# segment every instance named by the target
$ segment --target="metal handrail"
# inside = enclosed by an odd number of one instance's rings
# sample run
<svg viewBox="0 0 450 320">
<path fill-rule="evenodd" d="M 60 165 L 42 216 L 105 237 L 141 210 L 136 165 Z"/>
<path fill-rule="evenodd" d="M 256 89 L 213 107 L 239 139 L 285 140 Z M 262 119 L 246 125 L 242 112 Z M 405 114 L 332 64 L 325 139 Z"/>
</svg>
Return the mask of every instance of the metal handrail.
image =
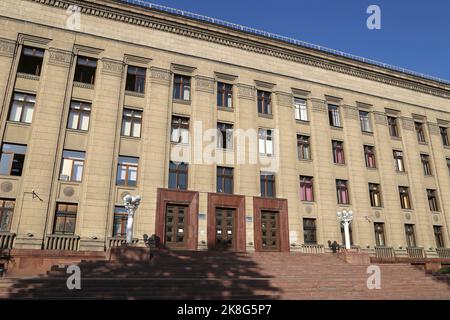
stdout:
<svg viewBox="0 0 450 320">
<path fill-rule="evenodd" d="M 400 67 L 370 59 L 347 53 L 326 47 L 309 43 L 307 42 L 284 36 L 249 27 L 202 15 L 186 11 L 152 3 L 145 0 L 118 0 L 122 2 L 160 11 L 168 13 L 182 16 L 201 21 L 207 22 L 218 25 L 227 27 L 232 29 L 249 33 L 289 43 L 308 48 L 355 60 L 380 67 L 431 80 L 446 84 L 450 84 L 450 81 L 437 77 L 421 73 Z"/>
</svg>

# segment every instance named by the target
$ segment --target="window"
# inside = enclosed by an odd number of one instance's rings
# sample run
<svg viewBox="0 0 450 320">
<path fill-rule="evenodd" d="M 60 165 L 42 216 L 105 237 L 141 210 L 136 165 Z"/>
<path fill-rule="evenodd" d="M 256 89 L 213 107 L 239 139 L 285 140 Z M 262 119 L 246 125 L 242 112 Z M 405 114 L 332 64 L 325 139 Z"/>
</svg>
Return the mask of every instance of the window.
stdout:
<svg viewBox="0 0 450 320">
<path fill-rule="evenodd" d="M 301 201 L 310 201 L 310 202 L 314 201 L 313 181 L 313 177 L 307 176 L 300 176 L 300 197 Z"/>
<path fill-rule="evenodd" d="M 187 189 L 188 185 L 188 164 L 182 162 L 178 163 L 171 161 L 169 165 L 169 188 L 174 189 L 178 189 L 183 190 Z"/>
<path fill-rule="evenodd" d="M 232 102 L 233 94 L 233 86 L 230 84 L 223 83 L 219 82 L 217 86 L 217 106 L 219 107 L 232 108 L 233 106 Z"/>
<path fill-rule="evenodd" d="M 74 81 L 77 82 L 94 85 L 95 81 L 95 76 L 97 65 L 97 60 L 95 59 L 79 56 L 77 59 L 77 63 L 75 71 L 75 76 Z"/>
<path fill-rule="evenodd" d="M 432 173 L 430 163 L 429 155 L 423 154 L 421 154 L 420 157 L 421 157 L 421 161 L 423 166 L 424 174 L 427 175 L 432 175 Z"/>
<path fill-rule="evenodd" d="M 304 243 L 307 244 L 317 244 L 316 225 L 316 219 L 304 218 L 303 219 L 303 223 Z"/>
<path fill-rule="evenodd" d="M 422 143 L 426 143 L 426 140 L 423 125 L 421 122 L 415 122 L 415 128 L 417 136 L 418 142 Z"/>
<path fill-rule="evenodd" d="M 90 114 L 91 110 L 91 104 L 82 102 L 72 101 L 70 107 L 68 123 L 68 128 L 76 130 L 87 131 L 89 127 Z"/>
<path fill-rule="evenodd" d="M 442 227 L 440 226 L 433 226 L 433 228 L 436 244 L 437 248 L 441 248 L 445 247 L 442 232 Z"/>
<path fill-rule="evenodd" d="M 329 122 L 331 126 L 336 127 L 341 127 L 340 117 L 339 110 L 339 106 L 329 104 L 328 107 Z"/>
<path fill-rule="evenodd" d="M 233 168 L 223 167 L 217 167 L 217 192 L 220 193 L 225 193 L 232 194 L 233 192 Z"/>
<path fill-rule="evenodd" d="M 340 223 L 341 239 L 342 237 L 342 244 L 345 244 L 345 232 L 343 223 Z M 353 245 L 352 227 L 352 223 L 350 223 L 349 226 L 350 245 Z"/>
<path fill-rule="evenodd" d="M 55 234 L 62 234 L 73 235 L 75 232 L 75 228 L 77 212 L 77 204 L 70 204 L 58 203 L 56 210 L 54 227 L 53 232 Z"/>
<path fill-rule="evenodd" d="M 345 164 L 344 149 L 344 143 L 341 141 L 337 141 L 333 140 L 332 142 L 333 154 L 333 160 L 335 164 Z"/>
<path fill-rule="evenodd" d="M 376 164 L 375 147 L 373 146 L 365 145 L 364 148 L 365 159 L 366 167 L 369 168 L 376 168 Z"/>
<path fill-rule="evenodd" d="M 307 100 L 295 98 L 294 101 L 295 114 L 295 118 L 296 120 L 305 121 L 309 121 L 307 108 L 306 101 Z"/>
<path fill-rule="evenodd" d="M 9 232 L 15 205 L 15 200 L 0 199 L 0 232 Z"/>
<path fill-rule="evenodd" d="M 137 186 L 137 180 L 138 166 L 139 158 L 119 156 L 118 163 L 118 168 L 116 182 L 117 185 L 126 186 Z"/>
<path fill-rule="evenodd" d="M 446 158 L 448 170 L 450 175 L 450 158 Z"/>
<path fill-rule="evenodd" d="M 359 111 L 359 115 L 361 127 L 362 132 L 366 132 L 370 133 L 372 132 L 370 120 L 369 112 L 363 111 Z"/>
<path fill-rule="evenodd" d="M 258 105 L 258 113 L 262 114 L 266 114 L 268 115 L 272 114 L 271 105 L 271 94 L 272 93 L 259 90 L 257 91 Z"/>
<path fill-rule="evenodd" d="M 439 211 L 439 207 L 437 197 L 437 191 L 433 189 L 427 189 L 427 195 L 430 211 L 434 212 L 438 212 Z"/>
<path fill-rule="evenodd" d="M 63 152 L 63 156 L 60 175 L 60 180 L 65 181 L 69 181 L 80 182 L 82 181 L 83 171 L 85 156 L 85 152 L 82 152 L 65 150 Z"/>
<path fill-rule="evenodd" d="M 405 228 L 406 242 L 408 247 L 416 247 L 415 234 L 414 225 L 412 224 L 405 224 Z"/>
<path fill-rule="evenodd" d="M 399 189 L 400 200 L 401 208 L 404 209 L 412 209 L 409 192 L 409 188 L 407 187 L 400 186 Z"/>
<path fill-rule="evenodd" d="M 374 223 L 374 227 L 375 235 L 376 246 L 385 246 L 385 240 L 384 227 L 384 223 Z"/>
<path fill-rule="evenodd" d="M 232 149 L 233 147 L 233 126 L 232 124 L 222 123 L 218 123 L 217 126 L 217 135 L 218 133 L 217 140 L 217 146 L 218 148 L 227 149 Z"/>
<path fill-rule="evenodd" d="M 444 146 L 450 146 L 450 142 L 448 132 L 448 128 L 444 127 L 440 127 L 440 133 L 442 140 Z"/>
<path fill-rule="evenodd" d="M 310 138 L 309 136 L 301 135 L 297 135 L 297 143 L 298 159 L 303 160 L 311 160 Z"/>
<path fill-rule="evenodd" d="M 179 100 L 190 101 L 191 78 L 192 77 L 179 75 L 174 75 L 174 81 L 173 98 Z"/>
<path fill-rule="evenodd" d="M 29 74 L 37 76 L 40 76 L 41 71 L 42 67 L 44 54 L 44 50 L 30 47 L 24 47 L 20 59 L 18 69 L 19 73 Z"/>
<path fill-rule="evenodd" d="M 26 150 L 26 145 L 10 144 L 5 143 L 2 147 L 2 152 L 0 162 L 0 174 L 4 175 L 21 176 L 25 158 Z"/>
<path fill-rule="evenodd" d="M 404 172 L 405 170 L 403 158 L 403 152 L 401 151 L 395 150 L 393 151 L 394 161 L 396 171 L 400 172 Z"/>
<path fill-rule="evenodd" d="M 275 175 L 272 173 L 265 172 L 261 172 L 260 177 L 260 185 L 261 197 L 265 197 L 274 198 L 275 196 Z"/>
<path fill-rule="evenodd" d="M 348 181 L 346 180 L 336 180 L 337 200 L 338 204 L 350 204 L 348 188 Z"/>
<path fill-rule="evenodd" d="M 381 189 L 379 184 L 371 183 L 369 183 L 369 190 L 371 206 L 374 207 L 380 207 L 382 206 L 381 193 Z"/>
<path fill-rule="evenodd" d="M 124 136 L 134 137 L 138 138 L 141 136 L 142 118 L 142 111 L 130 109 L 124 109 L 123 111 L 121 135 Z"/>
<path fill-rule="evenodd" d="M 132 66 L 128 66 L 127 70 L 126 87 L 126 91 L 141 93 L 144 93 L 145 89 L 146 69 L 144 68 L 136 67 Z"/>
<path fill-rule="evenodd" d="M 171 133 L 171 142 L 188 144 L 189 142 L 189 118 L 180 117 L 176 116 L 172 116 Z"/>
<path fill-rule="evenodd" d="M 14 93 L 12 104 L 10 110 L 9 121 L 21 122 L 26 123 L 32 123 L 33 114 L 35 103 L 36 96 L 27 94 L 18 93 Z"/>
<path fill-rule="evenodd" d="M 267 156 L 273 155 L 273 141 L 272 130 L 270 129 L 259 129 L 259 153 L 265 155 L 269 155 Z"/>
<path fill-rule="evenodd" d="M 115 206 L 114 212 L 113 231 L 113 236 L 116 237 L 125 237 L 126 235 L 126 227 L 128 216 L 125 207 L 119 206 Z"/>
<path fill-rule="evenodd" d="M 397 119 L 396 117 L 388 116 L 387 118 L 389 130 L 391 137 L 399 137 L 399 133 L 397 123 Z"/>
</svg>

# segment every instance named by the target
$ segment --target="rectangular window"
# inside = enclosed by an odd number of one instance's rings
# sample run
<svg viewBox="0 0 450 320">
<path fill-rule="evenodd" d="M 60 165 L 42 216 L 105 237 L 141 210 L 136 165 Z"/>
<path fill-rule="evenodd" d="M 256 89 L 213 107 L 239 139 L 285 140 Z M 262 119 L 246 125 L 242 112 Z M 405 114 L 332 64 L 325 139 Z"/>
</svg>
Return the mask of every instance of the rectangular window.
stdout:
<svg viewBox="0 0 450 320">
<path fill-rule="evenodd" d="M 450 174 L 450 158 L 446 158 L 447 165 L 449 174 Z"/>
<path fill-rule="evenodd" d="M 435 239 L 436 244 L 437 248 L 441 248 L 445 247 L 444 241 L 442 233 L 442 227 L 440 226 L 433 226 L 433 228 Z"/>
<path fill-rule="evenodd" d="M 15 205 L 15 201 L 13 200 L 4 199 L 0 199 L 0 232 L 9 232 L 14 211 Z"/>
<path fill-rule="evenodd" d="M 397 122 L 397 118 L 396 117 L 388 116 L 387 118 L 390 135 L 392 137 L 399 137 L 399 134 Z"/>
<path fill-rule="evenodd" d="M 421 161 L 423 166 L 424 175 L 432 175 L 431 167 L 430 163 L 430 159 L 429 155 L 423 154 L 421 154 L 420 157 L 421 157 Z"/>
<path fill-rule="evenodd" d="M 361 128 L 362 132 L 366 132 L 371 133 L 372 131 L 370 120 L 370 116 L 369 112 L 365 111 L 359 111 L 359 115 Z"/>
<path fill-rule="evenodd" d="M 116 237 L 125 237 L 126 235 L 126 226 L 128 217 L 127 214 L 125 207 L 119 206 L 115 206 L 114 212 L 113 231 L 113 236 Z"/>
<path fill-rule="evenodd" d="M 141 93 L 144 93 L 145 89 L 146 69 L 144 68 L 136 67 L 132 66 L 128 66 L 127 70 L 126 87 L 126 91 Z"/>
<path fill-rule="evenodd" d="M 232 149 L 233 147 L 233 126 L 232 124 L 222 123 L 218 123 L 217 126 L 217 148 L 226 149 Z"/>
<path fill-rule="evenodd" d="M 217 167 L 217 192 L 220 193 L 225 193 L 232 194 L 233 192 L 233 168 L 223 167 Z"/>
<path fill-rule="evenodd" d="M 260 177 L 260 185 L 261 197 L 264 197 L 275 198 L 275 175 L 272 173 L 265 172 L 261 172 Z"/>
<path fill-rule="evenodd" d="M 55 234 L 59 234 L 74 235 L 75 231 L 76 218 L 77 214 L 77 204 L 72 204 L 58 203 L 57 205 L 53 233 Z"/>
<path fill-rule="evenodd" d="M 89 127 L 90 116 L 91 110 L 91 104 L 89 103 L 80 102 L 76 101 L 72 101 L 70 107 L 68 122 L 67 128 L 71 129 L 85 131 L 87 131 Z"/>
<path fill-rule="evenodd" d="M 307 244 L 317 244 L 316 225 L 316 219 L 304 218 L 303 219 L 303 223 L 304 243 Z"/>
<path fill-rule="evenodd" d="M 138 138 L 141 137 L 142 119 L 142 111 L 138 110 L 128 109 L 124 109 L 123 111 L 122 124 L 121 135 L 123 136 L 134 137 Z"/>
<path fill-rule="evenodd" d="M 11 121 L 26 123 L 32 123 L 34 108 L 35 104 L 36 96 L 34 95 L 19 93 L 14 93 L 13 100 L 11 106 L 8 120 Z"/>
<path fill-rule="evenodd" d="M 377 167 L 376 164 L 375 147 L 374 146 L 364 145 L 364 151 L 366 167 L 369 168 L 375 168 Z"/>
<path fill-rule="evenodd" d="M 329 122 L 331 126 L 336 127 L 341 127 L 340 115 L 339 110 L 339 106 L 329 104 L 328 107 Z"/>
<path fill-rule="evenodd" d="M 273 141 L 272 130 L 270 129 L 259 129 L 259 153 L 265 155 L 269 155 L 267 156 L 273 155 Z"/>
<path fill-rule="evenodd" d="M 413 224 L 405 224 L 405 230 L 406 242 L 408 247 L 416 247 L 415 233 L 414 226 Z"/>
<path fill-rule="evenodd" d="M 310 138 L 309 136 L 301 135 L 297 135 L 297 143 L 298 159 L 303 160 L 311 160 L 311 155 Z"/>
<path fill-rule="evenodd" d="M 385 236 L 384 227 L 384 223 L 374 223 L 375 238 L 376 242 L 376 246 L 385 246 Z"/>
<path fill-rule="evenodd" d="M 126 186 L 137 186 L 138 164 L 140 158 L 119 156 L 118 162 L 118 166 L 116 182 L 117 185 Z"/>
<path fill-rule="evenodd" d="M 307 100 L 296 98 L 294 99 L 295 117 L 296 120 L 305 121 L 309 121 L 307 108 L 306 101 Z"/>
<path fill-rule="evenodd" d="M 396 171 L 400 172 L 404 172 L 405 170 L 403 158 L 403 152 L 398 150 L 394 150 L 393 153 L 395 167 Z"/>
<path fill-rule="evenodd" d="M 409 191 L 409 188 L 407 187 L 399 186 L 399 191 L 401 208 L 404 209 L 412 209 Z"/>
<path fill-rule="evenodd" d="M 437 191 L 433 189 L 427 189 L 427 195 L 430 211 L 435 212 L 439 212 L 439 206 L 437 196 Z"/>
<path fill-rule="evenodd" d="M 348 181 L 346 180 L 336 180 L 337 201 L 338 203 L 339 204 L 350 204 L 349 194 L 348 187 Z"/>
<path fill-rule="evenodd" d="M 94 85 L 95 81 L 95 75 L 97 67 L 97 61 L 96 59 L 79 56 L 77 59 L 77 65 L 76 65 L 74 81 L 77 82 Z"/>
<path fill-rule="evenodd" d="M 180 163 L 176 162 L 170 161 L 169 168 L 169 188 L 174 189 L 186 190 L 188 186 L 188 164 L 181 162 Z"/>
<path fill-rule="evenodd" d="M 191 79 L 191 77 L 187 76 L 178 75 L 174 75 L 174 81 L 173 98 L 178 100 L 189 101 L 190 101 Z"/>
<path fill-rule="evenodd" d="M 18 70 L 19 73 L 29 74 L 37 76 L 40 76 L 41 71 L 42 67 L 44 54 L 44 50 L 36 48 L 28 47 L 23 47 L 23 48 L 19 63 Z"/>
<path fill-rule="evenodd" d="M 25 159 L 26 149 L 26 145 L 10 144 L 5 143 L 2 147 L 2 152 L 0 162 L 0 174 L 5 175 L 17 176 L 21 176 L 24 163 Z"/>
<path fill-rule="evenodd" d="M 310 201 L 310 202 L 314 201 L 313 179 L 313 177 L 307 176 L 306 176 L 300 176 L 300 197 L 301 201 Z"/>
<path fill-rule="evenodd" d="M 448 128 L 444 127 L 440 127 L 440 133 L 442 140 L 444 146 L 450 146 L 450 141 L 448 133 Z"/>
<path fill-rule="evenodd" d="M 335 164 L 345 164 L 344 147 L 344 143 L 341 141 L 337 141 L 333 140 L 332 142 L 333 154 L 333 159 Z"/>
<path fill-rule="evenodd" d="M 272 114 L 271 105 L 271 93 L 269 92 L 259 90 L 257 91 L 258 105 L 258 113 L 262 114 L 266 114 L 268 115 Z"/>
<path fill-rule="evenodd" d="M 418 142 L 422 143 L 426 143 L 426 139 L 424 131 L 423 124 L 420 122 L 415 122 L 415 129 L 418 141 Z"/>
<path fill-rule="evenodd" d="M 60 175 L 60 180 L 65 181 L 81 182 L 82 180 L 84 164 L 85 156 L 85 152 L 73 151 L 67 150 L 63 150 L 63 156 Z"/>
<path fill-rule="evenodd" d="M 217 106 L 219 107 L 232 108 L 233 106 L 232 102 L 233 98 L 233 85 L 229 84 L 218 82 L 217 89 Z"/>
<path fill-rule="evenodd" d="M 188 144 L 189 142 L 189 118 L 174 116 L 172 117 L 171 130 L 171 142 L 178 143 Z"/>
<path fill-rule="evenodd" d="M 381 188 L 379 184 L 371 183 L 369 183 L 369 190 L 371 205 L 373 207 L 382 207 L 381 190 Z"/>
</svg>

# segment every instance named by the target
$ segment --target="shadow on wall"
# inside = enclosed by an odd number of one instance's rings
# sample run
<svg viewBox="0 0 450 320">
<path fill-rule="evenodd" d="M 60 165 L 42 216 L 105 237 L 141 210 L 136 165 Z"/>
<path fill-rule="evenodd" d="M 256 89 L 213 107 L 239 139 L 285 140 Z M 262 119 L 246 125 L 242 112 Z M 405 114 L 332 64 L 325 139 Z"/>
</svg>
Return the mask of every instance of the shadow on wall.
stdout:
<svg viewBox="0 0 450 320">
<path fill-rule="evenodd" d="M 66 281 L 70 275 L 66 273 L 66 269 L 55 266 L 45 276 L 32 279 L 18 279 L 10 289 L 7 295 L 11 298 L 22 299 L 32 298 L 91 299 L 195 299 L 280 299 L 281 289 L 271 286 L 270 282 L 271 276 L 263 273 L 261 268 L 247 254 L 230 252 L 217 252 L 179 251 L 157 250 L 150 261 L 143 250 L 141 258 L 133 254 L 133 261 L 125 255 L 117 256 L 115 261 L 84 261 L 79 264 L 81 275 L 81 290 L 68 290 Z"/>
</svg>

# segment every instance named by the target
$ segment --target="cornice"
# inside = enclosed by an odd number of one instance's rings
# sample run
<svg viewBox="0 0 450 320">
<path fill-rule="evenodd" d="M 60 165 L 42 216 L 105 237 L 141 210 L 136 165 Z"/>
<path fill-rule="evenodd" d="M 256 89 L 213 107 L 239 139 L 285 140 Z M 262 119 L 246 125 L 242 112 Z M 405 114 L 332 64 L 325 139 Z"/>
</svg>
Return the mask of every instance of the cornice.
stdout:
<svg viewBox="0 0 450 320">
<path fill-rule="evenodd" d="M 301 48 L 287 48 L 274 44 L 262 43 L 262 39 L 268 42 L 271 40 L 254 36 L 249 39 L 224 33 L 217 26 L 217 31 L 189 25 L 180 21 L 171 21 L 158 18 L 147 14 L 149 11 L 139 7 L 133 8 L 135 12 L 130 11 L 130 6 L 117 2 L 101 3 L 88 2 L 77 0 L 27 0 L 34 2 L 67 10 L 70 6 L 75 4 L 79 7 L 82 14 L 95 16 L 162 31 L 223 45 L 270 56 L 352 76 L 389 85 L 440 97 L 450 99 L 450 90 L 439 87 L 439 83 L 426 84 L 418 81 L 427 79 L 418 78 L 405 74 L 389 70 L 376 71 L 367 69 L 377 67 L 353 61 L 349 63 L 337 61 L 338 57 L 322 57 L 314 56 L 308 53 L 300 52 Z M 113 4 L 117 6 L 123 6 L 123 9 L 109 6 L 105 4 Z M 392 72 L 391 76 L 383 72 Z M 151 12 L 157 14 L 157 11 Z"/>
</svg>

